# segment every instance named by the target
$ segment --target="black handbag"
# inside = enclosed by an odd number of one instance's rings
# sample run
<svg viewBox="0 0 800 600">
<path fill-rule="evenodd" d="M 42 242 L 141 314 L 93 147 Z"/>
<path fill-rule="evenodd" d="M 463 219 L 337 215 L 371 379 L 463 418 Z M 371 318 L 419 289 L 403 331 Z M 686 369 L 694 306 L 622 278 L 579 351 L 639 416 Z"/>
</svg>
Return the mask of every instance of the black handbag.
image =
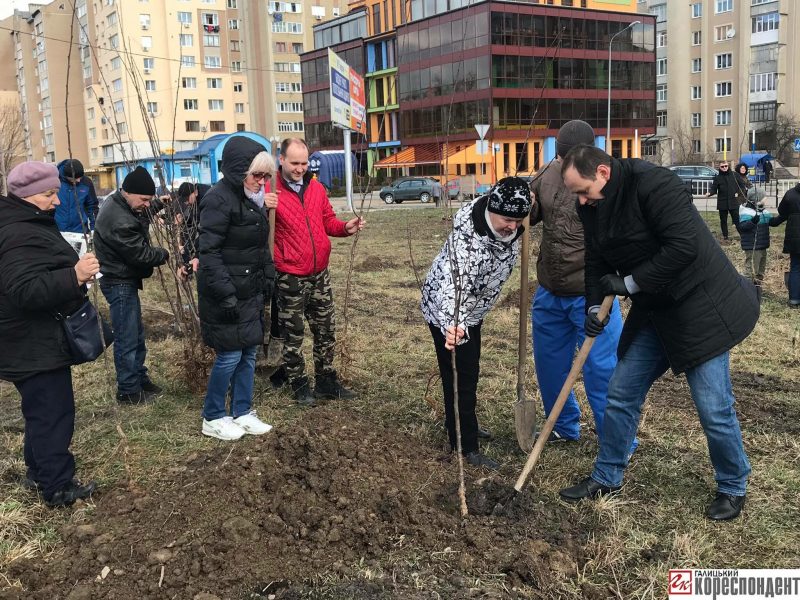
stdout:
<svg viewBox="0 0 800 600">
<path fill-rule="evenodd" d="M 61 323 L 69 346 L 73 366 L 92 361 L 99 357 L 108 346 L 114 341 L 112 328 L 100 316 L 88 297 L 81 307 L 70 315 L 64 315 L 57 313 L 56 317 Z M 100 327 L 102 327 L 103 334 L 101 338 Z"/>
</svg>

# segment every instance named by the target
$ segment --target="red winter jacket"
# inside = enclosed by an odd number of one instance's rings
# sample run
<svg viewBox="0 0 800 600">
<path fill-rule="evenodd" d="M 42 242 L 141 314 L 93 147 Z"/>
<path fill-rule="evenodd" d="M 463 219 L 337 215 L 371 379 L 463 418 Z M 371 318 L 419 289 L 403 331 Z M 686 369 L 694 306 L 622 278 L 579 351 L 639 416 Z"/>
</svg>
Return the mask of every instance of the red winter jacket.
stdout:
<svg viewBox="0 0 800 600">
<path fill-rule="evenodd" d="M 279 174 L 278 179 L 279 202 L 276 214 L 274 258 L 275 269 L 281 272 L 301 276 L 306 276 L 319 273 L 328 267 L 331 250 L 331 244 L 328 236 L 345 237 L 349 235 L 345 229 L 345 222 L 337 219 L 323 186 L 315 179 L 305 181 L 299 195 L 293 191 Z M 267 184 L 266 191 L 270 189 Z"/>
</svg>

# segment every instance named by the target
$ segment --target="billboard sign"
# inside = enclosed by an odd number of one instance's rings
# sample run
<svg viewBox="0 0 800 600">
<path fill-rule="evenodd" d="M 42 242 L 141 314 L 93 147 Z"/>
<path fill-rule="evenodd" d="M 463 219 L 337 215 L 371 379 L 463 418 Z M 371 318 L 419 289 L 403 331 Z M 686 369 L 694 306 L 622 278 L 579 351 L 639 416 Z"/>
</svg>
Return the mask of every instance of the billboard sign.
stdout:
<svg viewBox="0 0 800 600">
<path fill-rule="evenodd" d="M 365 91 L 363 78 L 351 68 L 332 50 L 328 49 L 328 53 L 330 73 L 330 96 L 331 118 L 333 124 L 339 127 L 356 131 L 365 131 Z"/>
</svg>

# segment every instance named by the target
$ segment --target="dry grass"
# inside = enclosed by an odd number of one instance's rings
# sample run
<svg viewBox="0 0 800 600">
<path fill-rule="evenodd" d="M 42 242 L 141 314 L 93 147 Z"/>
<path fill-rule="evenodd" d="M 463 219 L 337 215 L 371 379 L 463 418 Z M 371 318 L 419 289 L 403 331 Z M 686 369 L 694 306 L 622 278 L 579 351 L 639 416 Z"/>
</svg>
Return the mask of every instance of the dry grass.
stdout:
<svg viewBox="0 0 800 600">
<path fill-rule="evenodd" d="M 800 445 L 796 437 L 800 406 L 800 314 L 786 309 L 782 273 L 788 262 L 780 253 L 781 231 L 773 231 L 762 316 L 754 333 L 731 354 L 745 441 L 754 470 L 744 518 L 725 524 L 707 522 L 702 513 L 715 488 L 705 442 L 683 378 L 668 375 L 656 384 L 644 409 L 640 447 L 626 475 L 626 488 L 616 498 L 575 506 L 563 505 L 563 511 L 573 511 L 587 532 L 584 550 L 587 561 L 578 572 L 565 577 L 559 598 L 580 598 L 585 585 L 601 590 L 606 597 L 663 599 L 669 567 L 796 567 L 800 549 Z M 347 378 L 362 394 L 353 408 L 414 437 L 422 444 L 438 449 L 444 440 L 440 415 L 441 392 L 437 380 L 433 347 L 418 308 L 419 296 L 412 264 L 421 278 L 451 227 L 442 210 L 432 209 L 373 212 L 358 245 L 352 278 L 347 339 L 339 339 L 351 358 Z M 176 458 L 206 451 L 219 443 L 199 435 L 202 395 L 188 393 L 182 368 L 180 343 L 168 333 L 169 322 L 160 316 L 158 341 L 149 342 L 149 363 L 154 379 L 166 385 L 165 399 L 149 407 L 120 407 L 114 402 L 113 362 L 104 360 L 74 369 L 78 413 L 74 447 L 81 477 L 97 479 L 103 488 L 119 485 L 141 486 L 168 473 Z M 82 512 L 47 511 L 16 483 L 25 472 L 21 457 L 22 425 L 16 393 L 8 384 L 0 386 L 0 409 L 5 427 L 0 438 L 5 458 L 0 471 L 0 570 L 21 556 L 58 557 L 58 530 L 66 521 L 80 519 Z M 517 311 L 510 301 L 492 311 L 485 322 L 479 417 L 496 435 L 485 451 L 506 465 L 502 474 L 512 483 L 524 461 L 514 442 L 512 407 L 515 395 Z M 584 411 L 582 441 L 546 449 L 525 493 L 555 500 L 559 489 L 589 472 L 596 453 L 596 437 L 581 385 L 575 390 Z M 275 393 L 258 377 L 255 406 L 266 420 L 279 426 L 302 417 L 286 393 Z M 333 241 L 332 272 L 336 295 L 341 303 L 350 248 L 348 240 Z M 154 281 L 146 289 L 146 302 L 159 316 L 167 306 Z M 503 576 L 487 573 L 466 584 L 503 590 Z M 384 571 L 381 565 L 363 565 L 359 572 L 365 581 Z M 725 248 L 740 269 L 745 261 L 741 249 L 733 245 Z M 505 287 L 505 297 L 519 293 L 517 271 Z M 425 556 L 426 564 L 441 560 L 443 569 L 461 558 Z M 530 395 L 538 393 L 530 363 L 526 376 Z M 431 587 L 425 576 L 437 569 L 420 570 L 419 588 Z M 319 574 L 320 582 L 337 580 L 333 574 Z M 409 558 L 408 540 L 397 540 Z M 708 217 L 711 228 L 716 227 L 716 213 Z"/>
</svg>

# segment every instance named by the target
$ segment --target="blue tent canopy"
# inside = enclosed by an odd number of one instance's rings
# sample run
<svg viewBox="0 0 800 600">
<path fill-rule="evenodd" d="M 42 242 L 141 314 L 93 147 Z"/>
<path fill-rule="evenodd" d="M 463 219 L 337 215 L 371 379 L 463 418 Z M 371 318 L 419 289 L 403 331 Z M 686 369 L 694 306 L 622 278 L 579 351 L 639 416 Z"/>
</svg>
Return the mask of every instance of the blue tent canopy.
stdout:
<svg viewBox="0 0 800 600">
<path fill-rule="evenodd" d="M 324 184 L 327 188 L 333 187 L 333 180 L 337 179 L 340 185 L 344 185 L 345 179 L 345 155 L 344 151 L 327 151 L 323 150 L 312 153 L 309 157 L 309 171 L 316 174 L 320 182 Z M 351 167 L 354 173 L 356 170 L 356 157 L 351 153 Z"/>
<path fill-rule="evenodd" d="M 755 168 L 753 167 L 763 168 L 764 161 L 770 160 L 774 160 L 773 156 L 766 152 L 762 153 L 751 153 L 742 155 L 739 161 L 743 163 L 749 168 Z"/>
</svg>

